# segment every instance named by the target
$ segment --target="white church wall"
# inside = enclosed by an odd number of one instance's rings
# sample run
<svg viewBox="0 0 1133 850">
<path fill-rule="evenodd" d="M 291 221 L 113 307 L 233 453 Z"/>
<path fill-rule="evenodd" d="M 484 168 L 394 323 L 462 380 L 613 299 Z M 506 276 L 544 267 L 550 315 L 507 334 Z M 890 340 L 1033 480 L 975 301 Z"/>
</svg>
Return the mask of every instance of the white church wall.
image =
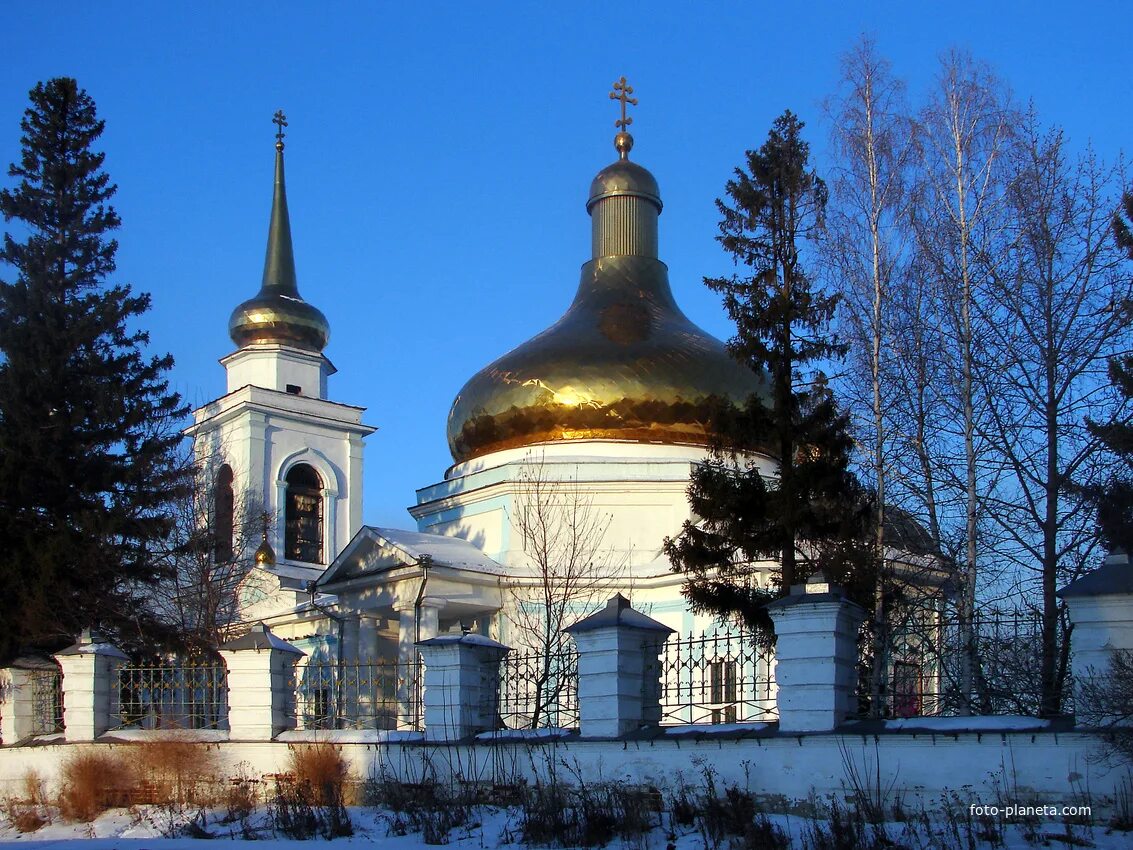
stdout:
<svg viewBox="0 0 1133 850">
<path fill-rule="evenodd" d="M 615 592 L 626 594 L 637 608 L 685 635 L 714 629 L 714 618 L 692 614 L 680 592 L 684 577 L 674 572 L 661 550 L 665 538 L 677 535 L 691 514 L 686 493 L 691 468 L 708 454 L 702 447 L 611 441 L 572 441 L 501 451 L 454 466 L 444 481 L 418 490 L 418 504 L 410 510 L 420 531 L 459 537 L 472 542 L 505 567 L 508 581 L 522 585 L 537 581 L 537 566 L 523 549 L 523 540 L 514 518 L 533 479 L 550 487 L 560 503 L 585 502 L 596 515 L 609 519 L 603 539 L 592 543 L 596 561 L 609 567 L 611 579 L 599 604 Z M 502 634 L 509 634 L 507 609 L 516 594 L 505 594 Z M 775 464 L 767 458 L 757 459 L 764 474 L 774 474 Z M 591 611 L 579 609 L 579 618 Z"/>
</svg>

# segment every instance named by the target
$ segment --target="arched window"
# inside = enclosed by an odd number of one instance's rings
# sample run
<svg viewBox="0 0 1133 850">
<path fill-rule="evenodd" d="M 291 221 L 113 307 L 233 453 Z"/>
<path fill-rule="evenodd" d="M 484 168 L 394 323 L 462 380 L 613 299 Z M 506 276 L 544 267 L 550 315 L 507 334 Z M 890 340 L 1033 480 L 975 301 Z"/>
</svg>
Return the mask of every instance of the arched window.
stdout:
<svg viewBox="0 0 1133 850">
<path fill-rule="evenodd" d="M 323 513 L 322 482 L 317 472 L 308 464 L 297 464 L 286 475 L 285 532 L 285 557 L 290 560 L 312 563 L 323 563 Z"/>
<path fill-rule="evenodd" d="M 213 493 L 214 503 L 213 529 L 214 535 L 214 559 L 216 563 L 228 562 L 233 557 L 234 509 L 233 470 L 226 464 L 221 466 L 216 476 Z"/>
</svg>

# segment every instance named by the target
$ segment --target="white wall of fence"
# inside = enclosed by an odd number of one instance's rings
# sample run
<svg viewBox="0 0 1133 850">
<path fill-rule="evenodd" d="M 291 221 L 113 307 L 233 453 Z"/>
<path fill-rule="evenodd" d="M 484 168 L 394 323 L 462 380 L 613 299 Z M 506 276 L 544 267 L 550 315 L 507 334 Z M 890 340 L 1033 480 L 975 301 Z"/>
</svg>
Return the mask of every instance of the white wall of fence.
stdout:
<svg viewBox="0 0 1133 850">
<path fill-rule="evenodd" d="M 387 772 L 415 782 L 427 776 L 498 782 L 530 780 L 566 761 L 584 777 L 654 784 L 703 781 L 703 770 L 714 770 L 719 781 L 741 783 L 755 792 L 793 797 L 843 792 L 858 784 L 931 801 L 950 791 L 1071 800 L 1112 797 L 1127 771 L 1111 769 L 1097 759 L 1101 740 L 1093 731 L 1074 728 L 1072 719 L 968 717 L 857 721 L 853 718 L 857 652 L 855 637 L 863 611 L 818 576 L 771 607 L 778 637 L 773 685 L 770 660 L 747 641 L 671 642 L 671 630 L 636 611 L 621 596 L 568 630 L 574 646 L 536 690 L 569 674 L 575 683 L 554 693 L 574 702 L 543 706 L 544 717 L 570 716 L 572 729 L 517 730 L 509 727 L 507 647 L 479 635 L 446 635 L 419 643 L 421 662 L 404 671 L 304 676 L 304 655 L 261 625 L 221 649 L 219 660 L 191 665 L 131 665 L 119 650 L 89 632 L 51 663 L 17 666 L 0 672 L 0 797 L 32 768 L 50 782 L 66 753 L 82 746 L 122 747 L 171 733 L 211 743 L 233 769 L 242 762 L 265 774 L 283 771 L 289 746 L 302 741 L 330 741 L 342 747 L 360 780 Z M 1125 576 L 1130 564 L 1110 561 L 1085 582 L 1067 589 L 1065 599 L 1076 624 L 1073 671 L 1076 682 L 1096 681 L 1114 652 L 1133 649 L 1133 586 Z M 675 726 L 663 708 L 677 678 L 688 683 L 688 695 L 677 695 L 684 725 Z M 747 695 L 736 671 L 750 668 L 756 691 Z M 343 705 L 353 705 L 365 722 L 343 723 Z M 716 705 L 731 705 L 744 716 L 732 716 Z"/>
</svg>

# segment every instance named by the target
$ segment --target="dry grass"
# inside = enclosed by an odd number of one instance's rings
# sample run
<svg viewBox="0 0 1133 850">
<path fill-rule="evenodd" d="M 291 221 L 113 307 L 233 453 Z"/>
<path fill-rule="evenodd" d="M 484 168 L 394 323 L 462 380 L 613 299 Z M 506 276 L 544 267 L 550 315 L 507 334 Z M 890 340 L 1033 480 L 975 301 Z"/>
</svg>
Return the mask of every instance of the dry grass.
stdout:
<svg viewBox="0 0 1133 850">
<path fill-rule="evenodd" d="M 221 795 L 221 781 L 218 752 L 214 747 L 185 738 L 172 737 L 141 744 L 131 749 L 138 774 L 137 791 L 130 802 L 140 803 L 210 805 Z"/>
<path fill-rule="evenodd" d="M 107 809 L 125 805 L 129 802 L 135 787 L 135 775 L 132 767 L 119 751 L 88 751 L 75 752 L 66 758 L 62 766 L 60 780 L 61 791 L 58 800 L 60 813 L 65 820 L 90 822 Z"/>
<path fill-rule="evenodd" d="M 44 781 L 36 771 L 28 769 L 22 777 L 22 796 L 6 798 L 3 802 L 4 814 L 12 825 L 21 833 L 35 832 L 50 821 L 50 812 L 47 806 L 48 801 L 46 796 Z"/>
<path fill-rule="evenodd" d="M 289 771 L 297 785 L 310 787 L 310 804 L 317 806 L 327 806 L 341 804 L 345 795 L 344 789 L 348 773 L 348 767 L 339 749 L 329 744 L 319 743 L 294 747 L 289 754 Z"/>
</svg>

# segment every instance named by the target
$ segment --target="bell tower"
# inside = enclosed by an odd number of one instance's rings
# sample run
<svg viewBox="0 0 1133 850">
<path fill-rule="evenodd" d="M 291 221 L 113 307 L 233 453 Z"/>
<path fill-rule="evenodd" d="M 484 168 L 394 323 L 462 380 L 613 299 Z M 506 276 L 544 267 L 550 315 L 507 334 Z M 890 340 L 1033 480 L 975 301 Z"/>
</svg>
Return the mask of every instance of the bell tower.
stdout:
<svg viewBox="0 0 1133 850">
<path fill-rule="evenodd" d="M 205 483 L 245 497 L 234 500 L 263 516 L 263 533 L 255 532 L 256 564 L 279 576 L 281 588 L 301 590 L 321 573 L 362 525 L 363 439 L 376 429 L 361 422 L 364 409 L 328 400 L 328 378 L 337 371 L 323 352 L 329 338 L 329 323 L 321 311 L 302 299 L 298 291 L 284 175 L 284 114 L 275 113 L 276 135 L 273 197 L 262 281 L 258 294 L 236 306 L 229 319 L 229 334 L 237 349 L 220 360 L 227 373 L 227 394 L 194 411 L 194 423 L 185 431 L 194 441 L 194 454 L 205 475 L 218 478 Z M 221 518 L 215 527 L 226 530 L 232 523 Z M 234 499 L 217 499 L 218 511 Z"/>
</svg>

